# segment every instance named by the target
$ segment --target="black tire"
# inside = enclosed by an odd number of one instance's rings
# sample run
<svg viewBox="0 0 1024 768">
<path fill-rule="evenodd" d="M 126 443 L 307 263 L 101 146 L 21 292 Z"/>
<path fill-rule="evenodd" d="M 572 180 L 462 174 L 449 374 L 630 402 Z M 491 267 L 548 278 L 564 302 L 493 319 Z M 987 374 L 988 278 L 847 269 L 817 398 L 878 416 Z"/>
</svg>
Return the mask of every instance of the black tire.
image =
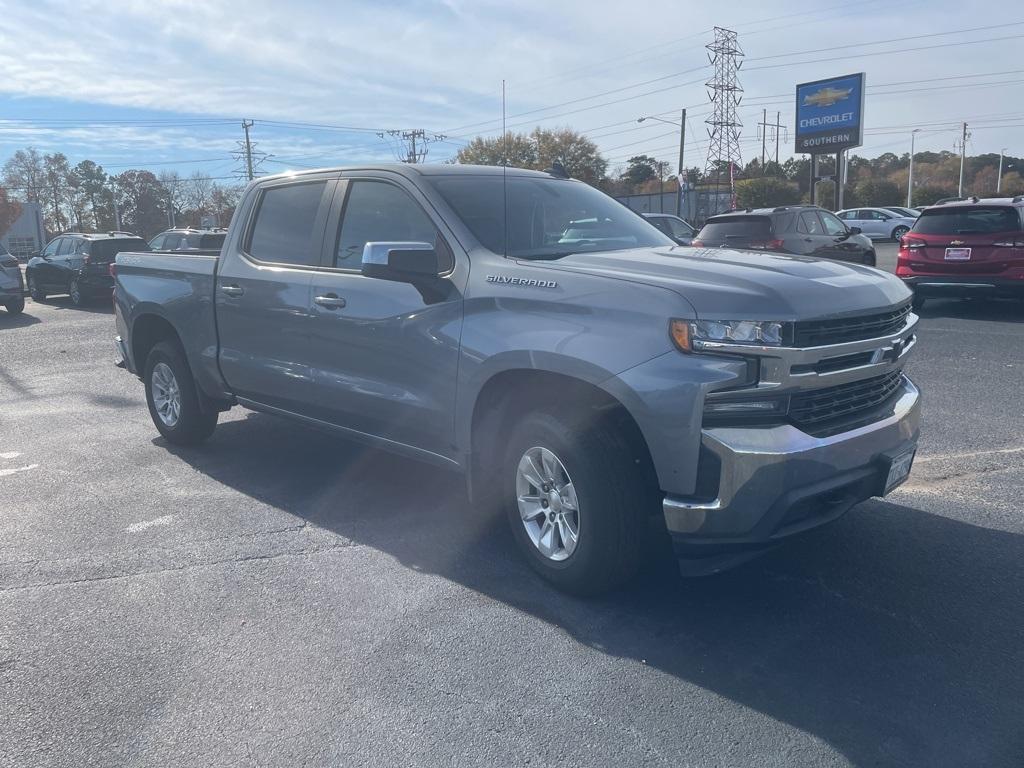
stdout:
<svg viewBox="0 0 1024 768">
<path fill-rule="evenodd" d="M 926 297 L 915 294 L 912 300 L 912 307 L 913 311 L 917 312 L 921 310 L 925 304 L 926 300 Z"/>
<path fill-rule="evenodd" d="M 80 285 L 77 279 L 73 278 L 69 283 L 68 292 L 73 305 L 77 307 L 83 307 L 88 303 L 85 295 L 81 291 Z"/>
<path fill-rule="evenodd" d="M 559 589 L 579 595 L 597 594 L 624 583 L 636 574 L 649 543 L 650 516 L 658 511 L 659 491 L 643 481 L 640 465 L 622 434 L 604 422 L 594 423 L 536 411 L 520 421 L 510 435 L 502 471 L 507 514 L 515 539 L 534 570 Z M 559 458 L 572 481 L 579 507 L 578 543 L 567 559 L 555 561 L 543 555 L 527 533 L 517 505 L 516 477 L 520 459 L 533 447 L 547 448 Z"/>
<path fill-rule="evenodd" d="M 900 239 L 909 232 L 909 227 L 901 225 L 896 227 L 895 227 L 891 234 L 894 241 L 899 242 Z"/>
<path fill-rule="evenodd" d="M 37 302 L 42 302 L 46 300 L 47 294 L 39 286 L 34 276 L 30 275 L 28 277 L 28 287 L 31 298 Z"/>
<path fill-rule="evenodd" d="M 9 301 L 5 304 L 8 313 L 12 315 L 19 315 L 24 311 L 25 305 L 24 297 L 20 297 Z"/>
<path fill-rule="evenodd" d="M 159 342 L 152 349 L 147 357 L 144 369 L 144 382 L 147 403 L 152 420 L 162 436 L 172 443 L 187 446 L 200 444 L 210 437 L 216 427 L 219 414 L 202 410 L 191 370 L 180 347 L 174 342 Z M 180 415 L 175 423 L 169 425 L 161 417 L 154 402 L 153 371 L 161 362 L 171 369 L 180 394 Z"/>
</svg>

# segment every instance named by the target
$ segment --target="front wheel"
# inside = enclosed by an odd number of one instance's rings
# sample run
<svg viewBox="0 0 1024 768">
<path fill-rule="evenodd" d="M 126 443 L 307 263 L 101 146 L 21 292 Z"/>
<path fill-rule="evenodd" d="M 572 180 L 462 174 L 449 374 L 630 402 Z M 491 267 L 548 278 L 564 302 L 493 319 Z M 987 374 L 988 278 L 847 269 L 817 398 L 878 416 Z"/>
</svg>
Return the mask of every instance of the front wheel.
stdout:
<svg viewBox="0 0 1024 768">
<path fill-rule="evenodd" d="M 31 298 L 36 302 L 41 302 L 46 299 L 47 295 L 41 288 L 38 282 L 34 276 L 30 275 L 28 278 L 28 287 Z"/>
<path fill-rule="evenodd" d="M 909 231 L 909 227 L 903 226 L 902 225 L 894 228 L 891 234 L 893 240 L 898 243 L 904 235 L 906 235 Z"/>
<path fill-rule="evenodd" d="M 19 315 L 24 311 L 25 305 L 25 301 L 23 297 L 19 297 L 10 301 L 5 304 L 8 313 L 12 315 Z"/>
<path fill-rule="evenodd" d="M 197 445 L 206 440 L 214 431 L 218 417 L 218 412 L 206 412 L 201 409 L 194 379 L 180 347 L 170 342 L 160 342 L 153 347 L 146 360 L 144 378 L 147 403 L 153 421 L 158 430 L 169 442 L 180 445 Z"/>
<path fill-rule="evenodd" d="M 81 290 L 81 287 L 77 279 L 71 279 L 69 286 L 69 295 L 74 306 L 81 307 L 86 304 L 86 299 Z"/>
<path fill-rule="evenodd" d="M 559 589 L 578 594 L 596 594 L 626 581 L 638 570 L 648 536 L 650 516 L 657 511 L 657 490 L 646 486 L 632 451 L 619 432 L 601 422 L 593 423 L 538 411 L 521 420 L 510 436 L 503 469 L 508 518 L 516 541 L 534 570 Z"/>
</svg>

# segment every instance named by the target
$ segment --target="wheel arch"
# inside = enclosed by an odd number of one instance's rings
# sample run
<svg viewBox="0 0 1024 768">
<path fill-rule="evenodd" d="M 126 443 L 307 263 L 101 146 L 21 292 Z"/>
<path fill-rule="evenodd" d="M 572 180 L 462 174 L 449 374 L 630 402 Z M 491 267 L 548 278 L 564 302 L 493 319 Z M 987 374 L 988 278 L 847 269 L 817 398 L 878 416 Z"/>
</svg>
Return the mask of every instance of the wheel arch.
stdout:
<svg viewBox="0 0 1024 768">
<path fill-rule="evenodd" d="M 612 424 L 623 433 L 646 478 L 654 489 L 659 486 L 649 446 L 634 416 L 624 404 L 594 381 L 572 374 L 540 368 L 517 367 L 495 372 L 482 384 L 474 401 L 468 424 L 467 482 L 471 498 L 478 498 L 488 488 L 492 489 L 501 484 L 494 482 L 501 462 L 501 451 L 505 444 L 503 439 L 510 431 L 518 414 L 539 409 L 571 409 L 580 417 Z"/>
</svg>

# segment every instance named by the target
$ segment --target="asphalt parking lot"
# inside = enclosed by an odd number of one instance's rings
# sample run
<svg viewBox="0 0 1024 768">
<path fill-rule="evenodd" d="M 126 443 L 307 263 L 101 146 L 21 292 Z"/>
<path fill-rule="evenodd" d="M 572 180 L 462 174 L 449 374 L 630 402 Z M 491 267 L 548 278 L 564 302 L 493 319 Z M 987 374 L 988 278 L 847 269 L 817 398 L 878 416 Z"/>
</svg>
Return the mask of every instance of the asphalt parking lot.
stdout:
<svg viewBox="0 0 1024 768">
<path fill-rule="evenodd" d="M 14 318 L 0 318 L 0 766 L 596 765 L 749 766 L 1020 766 L 1024 761 L 1024 526 L 1020 509 L 1024 475 L 1024 303 L 933 301 L 926 306 L 910 374 L 925 392 L 923 436 L 912 479 L 886 499 L 866 502 L 837 522 L 724 575 L 684 581 L 659 563 L 628 589 L 598 600 L 576 600 L 546 588 L 521 562 L 503 525 L 469 507 L 459 477 L 238 408 L 226 415 L 210 443 L 195 451 L 170 448 L 151 425 L 139 381 L 113 366 L 113 315 L 105 306 L 78 311 L 57 297 Z M 892 267 L 894 247 L 881 245 L 882 266 Z"/>
</svg>

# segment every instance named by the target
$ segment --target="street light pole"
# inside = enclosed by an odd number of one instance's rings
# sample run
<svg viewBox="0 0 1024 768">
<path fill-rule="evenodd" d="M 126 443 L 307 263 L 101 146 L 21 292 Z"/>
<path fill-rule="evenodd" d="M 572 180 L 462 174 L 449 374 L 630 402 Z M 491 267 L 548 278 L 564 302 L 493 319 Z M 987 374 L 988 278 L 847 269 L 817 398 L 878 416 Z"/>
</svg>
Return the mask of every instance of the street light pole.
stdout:
<svg viewBox="0 0 1024 768">
<path fill-rule="evenodd" d="M 685 131 L 687 110 L 684 107 L 681 111 L 681 119 L 680 123 L 654 116 L 642 116 L 637 119 L 637 123 L 642 123 L 647 120 L 652 120 L 681 128 L 680 129 L 680 135 L 679 154 L 677 174 L 677 183 L 679 187 L 676 196 L 676 215 L 682 218 L 682 199 L 684 163 Z"/>
<path fill-rule="evenodd" d="M 908 182 L 907 205 L 908 209 L 912 207 L 913 170 L 914 157 L 915 153 L 914 145 L 916 133 L 922 129 L 914 129 L 911 133 L 911 148 L 909 165 Z"/>
<path fill-rule="evenodd" d="M 1001 192 L 1001 184 L 1003 172 L 1003 164 L 1006 148 L 1002 148 L 1000 151 L 996 191 L 997 195 Z"/>
</svg>

